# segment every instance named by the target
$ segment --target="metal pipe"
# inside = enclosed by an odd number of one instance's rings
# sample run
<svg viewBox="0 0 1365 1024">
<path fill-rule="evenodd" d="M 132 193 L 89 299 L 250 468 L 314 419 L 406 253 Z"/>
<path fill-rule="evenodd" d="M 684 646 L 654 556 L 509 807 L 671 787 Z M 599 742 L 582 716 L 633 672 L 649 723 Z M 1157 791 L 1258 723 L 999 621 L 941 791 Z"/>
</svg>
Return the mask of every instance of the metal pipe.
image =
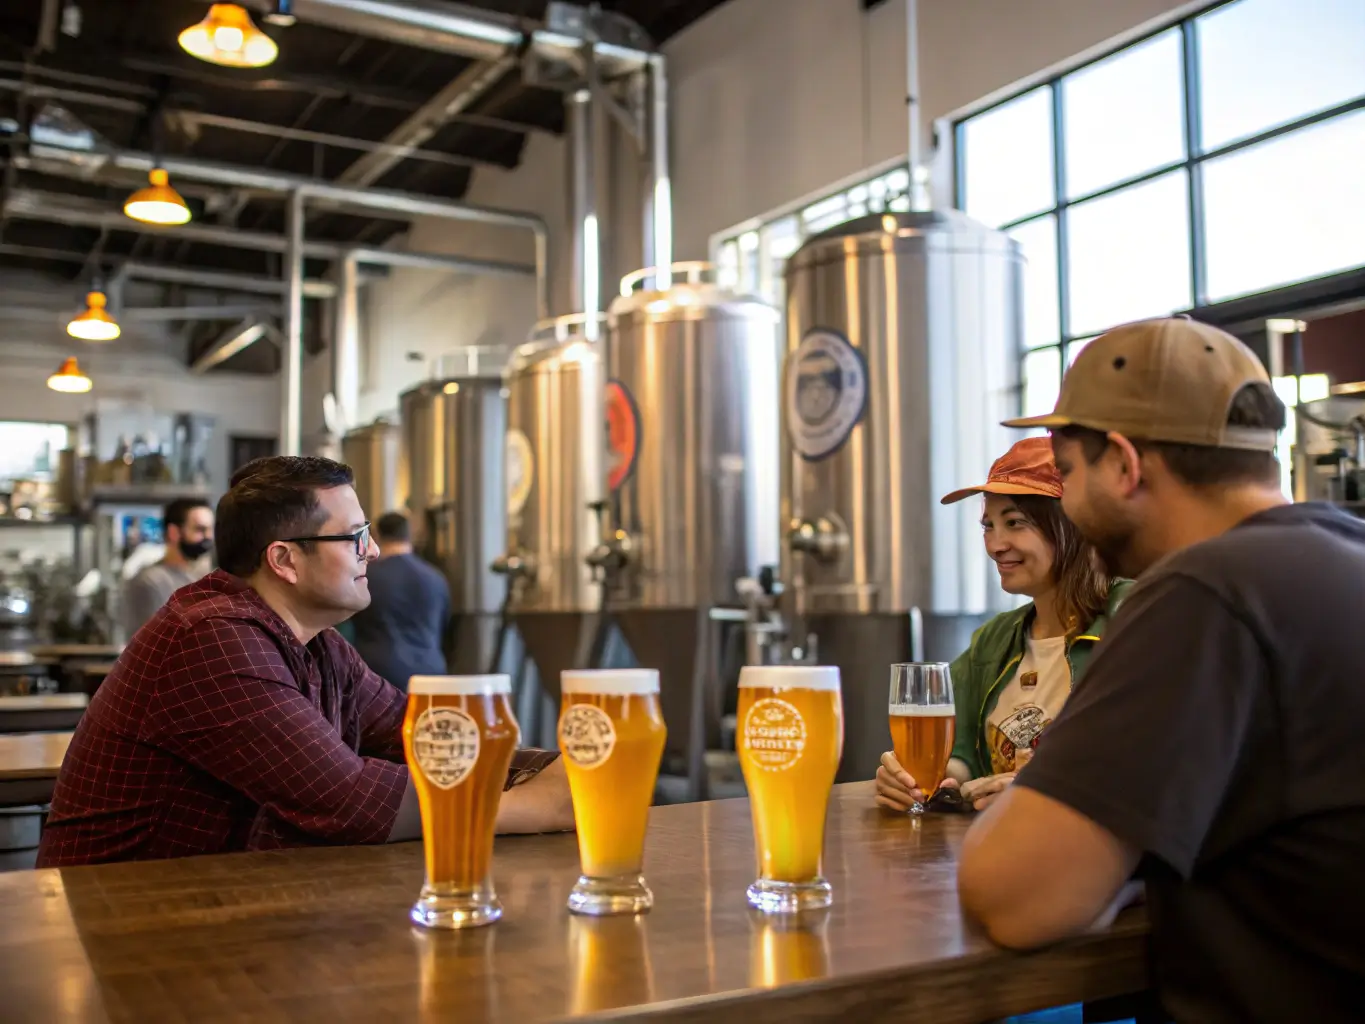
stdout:
<svg viewBox="0 0 1365 1024">
<path fill-rule="evenodd" d="M 519 47 L 526 36 L 514 18 L 458 4 L 433 0 L 404 0 L 399 4 L 383 0 L 295 0 L 293 14 L 302 21 L 325 25 L 332 30 L 383 39 L 409 46 L 484 60 L 495 59 L 507 50 Z M 269 5 L 258 1 L 252 5 L 261 10 Z"/>
<path fill-rule="evenodd" d="M 591 87 L 577 90 L 566 98 L 570 140 L 570 180 L 572 200 L 571 221 L 573 258 L 572 271 L 572 312 L 586 314 L 600 312 L 600 282 L 601 264 L 596 205 L 594 102 Z M 596 319 L 589 316 L 584 322 L 588 337 L 595 337 Z"/>
<path fill-rule="evenodd" d="M 644 265 L 658 268 L 656 287 L 663 289 L 671 286 L 670 267 L 673 261 L 671 180 L 669 162 L 669 130 L 666 64 L 663 57 L 656 54 L 650 58 L 647 70 L 647 97 L 646 112 L 647 154 L 649 169 L 645 210 Z"/>
<path fill-rule="evenodd" d="M 5 217 L 106 230 L 142 233 L 209 245 L 269 252 L 284 253 L 287 247 L 285 236 L 207 225 L 188 224 L 174 227 L 161 227 L 136 221 L 118 212 L 70 205 L 70 197 L 61 194 L 19 189 L 4 206 Z M 535 275 L 535 265 L 482 260 L 456 256 L 363 247 L 354 248 L 338 243 L 306 241 L 304 247 L 305 257 L 338 260 L 351 253 L 361 264 L 495 275 Z"/>
<path fill-rule="evenodd" d="M 454 256 L 363 247 L 350 249 L 349 255 L 360 264 L 500 276 L 533 276 L 538 272 L 534 265 L 476 259 Z M 309 254 L 310 242 L 305 247 L 305 254 Z"/>
<path fill-rule="evenodd" d="M 358 423 L 359 377 L 359 335 L 360 329 L 359 292 L 360 282 L 358 265 L 354 256 L 347 256 L 338 265 L 338 297 L 335 307 L 333 366 L 333 383 L 332 390 L 344 424 L 350 425 Z"/>
<path fill-rule="evenodd" d="M 286 217 L 287 247 L 285 259 L 285 324 L 281 365 L 281 404 L 280 453 L 287 455 L 299 455 L 301 442 L 301 365 L 303 330 L 304 267 L 305 197 L 301 191 L 296 191 L 288 197 Z"/>
<path fill-rule="evenodd" d="M 507 15 L 440 0 L 294 0 L 294 14 L 299 20 L 324 25 L 328 28 L 481 60 L 493 60 L 508 49 L 519 49 L 531 45 L 557 58 L 571 56 L 585 40 Z M 642 41 L 640 47 L 600 41 L 593 44 L 599 56 L 613 62 L 613 68 L 622 72 L 638 70 L 650 56 Z M 251 6 L 268 13 L 271 0 L 245 0 Z"/>
<path fill-rule="evenodd" d="M 496 209 L 398 191 L 324 184 L 303 176 L 170 156 L 158 157 L 150 153 L 121 150 L 109 157 L 113 166 L 146 174 L 156 167 L 164 168 L 172 177 L 282 193 L 298 193 L 308 198 L 341 206 L 394 213 L 401 219 L 424 217 L 471 221 L 495 226 L 530 229 L 535 237 L 539 316 L 548 316 L 548 235 L 544 219 L 534 214 Z"/>
<path fill-rule="evenodd" d="M 919 62 L 918 0 L 907 0 L 907 97 L 908 143 L 907 159 L 910 178 L 909 197 L 912 211 L 924 211 L 928 207 L 922 200 L 920 179 L 923 147 L 921 131 L 921 112 Z"/>
<path fill-rule="evenodd" d="M 253 315 L 273 315 L 279 312 L 278 308 L 265 305 L 211 305 L 125 308 L 118 312 L 117 318 L 125 327 L 132 323 L 159 323 L 183 321 L 234 320 Z M 0 310 L 0 320 L 64 323 L 70 320 L 73 310 L 69 308 L 57 309 L 4 305 Z"/>
<path fill-rule="evenodd" d="M 434 134 L 434 130 L 408 143 L 394 141 L 398 134 L 397 130 L 387 139 L 377 142 L 326 132 L 275 125 L 238 118 L 189 110 L 167 110 L 164 115 L 169 120 L 239 132 L 358 151 L 369 155 L 358 158 L 357 164 L 373 161 L 384 163 L 387 169 L 406 159 L 417 160 L 464 168 L 492 167 L 506 170 L 506 165 L 482 159 L 420 148 L 422 142 Z M 349 182 L 344 173 L 337 180 L 344 183 Z"/>
<path fill-rule="evenodd" d="M 286 284 L 272 279 L 186 267 L 130 262 L 120 264 L 119 272 L 123 277 L 166 283 L 217 289 L 233 292 L 248 292 L 288 296 Z M 329 299 L 335 295 L 335 285 L 325 281 L 301 279 L 300 283 L 303 295 L 309 298 Z"/>
<path fill-rule="evenodd" d="M 506 167 L 496 162 L 420 148 L 421 143 L 431 136 L 440 125 L 461 115 L 465 107 L 476 99 L 517 62 L 514 56 L 498 65 L 502 70 L 477 92 L 472 92 L 462 105 L 456 106 L 447 101 L 450 111 L 426 134 L 407 142 L 388 140 L 376 141 L 332 133 L 279 125 L 181 108 L 157 108 L 166 121 L 194 128 L 207 127 L 372 153 L 371 160 L 388 162 L 388 166 L 410 159 L 461 167 Z M 64 102 L 145 116 L 150 106 L 149 102 L 112 95 L 107 92 L 91 92 L 53 87 L 20 80 L 0 79 L 0 90 L 16 92 L 29 98 L 60 100 Z M 397 137 L 400 131 L 430 108 L 433 101 L 429 100 L 392 135 Z"/>
</svg>

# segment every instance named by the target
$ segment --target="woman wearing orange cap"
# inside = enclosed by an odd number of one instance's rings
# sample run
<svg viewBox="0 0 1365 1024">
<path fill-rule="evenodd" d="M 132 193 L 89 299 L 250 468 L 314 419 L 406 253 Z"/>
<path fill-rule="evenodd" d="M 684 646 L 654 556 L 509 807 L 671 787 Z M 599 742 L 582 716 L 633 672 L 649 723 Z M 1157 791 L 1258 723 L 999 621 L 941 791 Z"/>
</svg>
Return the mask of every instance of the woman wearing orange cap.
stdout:
<svg viewBox="0 0 1365 1024">
<path fill-rule="evenodd" d="M 1062 485 L 1048 438 L 1034 437 L 1021 440 L 992 465 L 987 483 L 953 492 L 941 500 L 945 505 L 982 493 L 984 541 L 1006 592 L 1032 598 L 1030 605 L 997 615 L 975 632 L 969 647 L 950 666 L 956 706 L 956 738 L 943 787 L 961 787 L 962 797 L 980 811 L 1008 784 L 1031 755 L 1045 727 L 1053 720 L 1083 672 L 1092 650 L 1130 582 L 1107 577 L 1095 552 L 1061 511 Z M 902 812 L 923 799 L 921 783 L 904 770 L 892 752 L 883 753 L 876 779 L 877 804 Z"/>
</svg>

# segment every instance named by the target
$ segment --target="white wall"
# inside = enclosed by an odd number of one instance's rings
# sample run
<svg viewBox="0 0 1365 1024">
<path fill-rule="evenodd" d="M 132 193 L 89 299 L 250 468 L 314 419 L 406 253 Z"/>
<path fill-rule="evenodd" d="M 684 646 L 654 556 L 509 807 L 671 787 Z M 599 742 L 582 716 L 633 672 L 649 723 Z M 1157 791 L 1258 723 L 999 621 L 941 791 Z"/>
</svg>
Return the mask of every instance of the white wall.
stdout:
<svg viewBox="0 0 1365 1024">
<path fill-rule="evenodd" d="M 907 151 L 906 84 L 906 2 L 893 0 L 865 13 L 858 0 L 730 0 L 668 43 L 676 259 L 705 259 L 712 234 L 809 196 Z M 934 121 L 1118 41 L 1199 4 L 1155 0 L 920 0 L 921 117 L 927 135 Z M 368 287 L 370 304 L 362 369 L 361 420 L 395 408 L 398 392 L 427 376 L 428 360 L 463 344 L 518 344 L 536 317 L 531 282 L 403 270 Z M 565 144 L 562 140 L 535 134 L 516 171 L 477 170 L 468 198 L 471 202 L 534 212 L 546 217 L 552 237 L 552 314 L 570 310 L 570 265 Z M 598 154 L 601 178 L 614 166 L 615 182 L 602 181 L 603 295 L 608 302 L 620 276 L 641 261 L 638 175 L 632 148 L 619 138 Z M 447 222 L 417 222 L 408 241 L 410 249 L 529 261 L 532 253 L 525 233 Z M 406 352 L 421 353 L 420 362 L 406 361 Z M 935 182 L 944 195 L 950 181 Z"/>
</svg>

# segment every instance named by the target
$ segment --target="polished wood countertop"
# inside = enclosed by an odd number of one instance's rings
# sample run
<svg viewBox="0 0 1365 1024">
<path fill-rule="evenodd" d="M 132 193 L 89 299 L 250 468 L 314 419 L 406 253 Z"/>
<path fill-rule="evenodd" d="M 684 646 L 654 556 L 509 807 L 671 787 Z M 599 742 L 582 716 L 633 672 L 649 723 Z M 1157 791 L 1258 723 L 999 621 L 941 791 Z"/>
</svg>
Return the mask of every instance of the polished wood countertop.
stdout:
<svg viewBox="0 0 1365 1024">
<path fill-rule="evenodd" d="M 0 734 L 0 782 L 27 779 L 55 779 L 73 736 L 71 732 Z"/>
<path fill-rule="evenodd" d="M 871 783 L 837 786 L 830 812 L 825 869 L 836 894 L 833 908 L 795 923 L 768 921 L 746 907 L 744 891 L 755 871 L 748 802 L 736 800 L 655 808 L 651 818 L 645 873 L 657 897 L 653 912 L 635 919 L 573 919 L 563 904 L 577 873 L 577 849 L 572 835 L 499 838 L 494 873 L 506 916 L 494 926 L 461 933 L 432 933 L 411 925 L 406 915 L 422 881 L 422 844 L 229 855 L 0 875 L 0 1003 L 5 1021 L 383 1021 L 539 1022 L 575 1017 L 756 1024 L 771 1021 L 928 1021 L 963 1024 L 1062 1003 L 1139 991 L 1148 987 L 1145 912 L 1128 910 L 1110 928 L 1032 955 L 1002 952 L 962 918 L 955 893 L 955 860 L 968 818 L 934 814 L 919 822 L 871 807 Z"/>
</svg>

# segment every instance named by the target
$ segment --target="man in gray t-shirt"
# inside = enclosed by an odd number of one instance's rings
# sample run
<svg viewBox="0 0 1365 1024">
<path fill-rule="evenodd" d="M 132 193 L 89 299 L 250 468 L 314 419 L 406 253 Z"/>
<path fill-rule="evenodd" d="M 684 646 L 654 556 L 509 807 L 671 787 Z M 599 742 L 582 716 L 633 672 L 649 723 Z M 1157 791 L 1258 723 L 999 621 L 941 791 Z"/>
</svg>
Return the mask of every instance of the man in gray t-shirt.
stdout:
<svg viewBox="0 0 1365 1024">
<path fill-rule="evenodd" d="M 201 578 L 208 570 L 205 557 L 212 549 L 214 520 L 213 510 L 204 499 L 177 499 L 166 506 L 162 517 L 166 549 L 162 560 L 146 567 L 124 584 L 120 601 L 120 618 L 127 641 L 164 605 L 176 590 Z"/>
<path fill-rule="evenodd" d="M 1138 579 L 1062 711 L 1042 735 L 1032 760 L 970 830 L 960 851 L 959 887 L 964 907 L 1003 945 L 1032 949 L 1086 931 L 1133 875 L 1147 884 L 1153 981 L 1167 1013 L 1181 1024 L 1249 1024 L 1260 1021 L 1359 1024 L 1365 987 L 1365 747 L 1359 740 L 1365 713 L 1365 633 L 1358 622 L 1365 603 L 1365 524 L 1329 505 L 1285 503 L 1274 453 L 1285 413 L 1256 357 L 1236 338 L 1186 318 L 1121 326 L 1090 343 L 1067 373 L 1053 414 L 1012 424 L 1049 427 L 1063 487 L 1063 509 L 1115 573 Z"/>
</svg>

